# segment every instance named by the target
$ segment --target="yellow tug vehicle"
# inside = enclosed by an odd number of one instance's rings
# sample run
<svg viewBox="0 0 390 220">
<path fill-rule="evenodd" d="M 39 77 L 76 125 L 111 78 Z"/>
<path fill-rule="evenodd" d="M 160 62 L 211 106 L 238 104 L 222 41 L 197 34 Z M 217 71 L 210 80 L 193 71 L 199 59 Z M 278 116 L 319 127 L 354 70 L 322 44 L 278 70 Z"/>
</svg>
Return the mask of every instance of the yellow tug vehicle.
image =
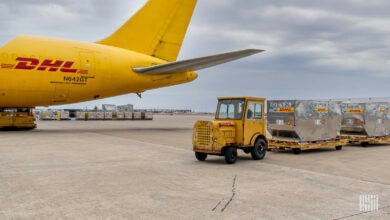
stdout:
<svg viewBox="0 0 390 220">
<path fill-rule="evenodd" d="M 267 150 L 268 141 L 266 137 L 266 122 L 264 112 L 264 98 L 246 97 L 223 97 L 218 99 L 218 106 L 214 121 L 197 121 L 194 126 L 193 135 L 193 148 L 196 158 L 200 161 L 205 161 L 208 155 L 213 155 L 224 156 L 226 163 L 231 164 L 235 163 L 237 159 L 237 150 L 240 149 L 246 153 L 251 155 L 254 160 L 260 160 L 264 158 Z"/>
<path fill-rule="evenodd" d="M 17 109 L 7 108 L 2 108 L 4 109 L 0 109 L 0 129 L 5 130 L 11 129 L 14 130 L 27 130 L 36 128 L 36 125 L 34 119 L 34 115 L 31 108 L 21 108 Z"/>
</svg>

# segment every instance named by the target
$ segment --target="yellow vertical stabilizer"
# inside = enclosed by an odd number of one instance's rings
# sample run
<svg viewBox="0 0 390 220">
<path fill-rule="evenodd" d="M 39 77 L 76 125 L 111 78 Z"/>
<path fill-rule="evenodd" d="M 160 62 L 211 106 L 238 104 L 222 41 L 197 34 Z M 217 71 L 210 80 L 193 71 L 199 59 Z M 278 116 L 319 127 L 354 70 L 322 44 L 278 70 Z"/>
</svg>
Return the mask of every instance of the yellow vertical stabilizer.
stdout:
<svg viewBox="0 0 390 220">
<path fill-rule="evenodd" d="M 125 23 L 122 27 L 109 37 L 96 43 L 122 48 L 131 50 L 162 59 L 168 61 L 176 61 L 179 52 L 196 4 L 196 0 L 149 0 L 144 7 Z"/>
</svg>

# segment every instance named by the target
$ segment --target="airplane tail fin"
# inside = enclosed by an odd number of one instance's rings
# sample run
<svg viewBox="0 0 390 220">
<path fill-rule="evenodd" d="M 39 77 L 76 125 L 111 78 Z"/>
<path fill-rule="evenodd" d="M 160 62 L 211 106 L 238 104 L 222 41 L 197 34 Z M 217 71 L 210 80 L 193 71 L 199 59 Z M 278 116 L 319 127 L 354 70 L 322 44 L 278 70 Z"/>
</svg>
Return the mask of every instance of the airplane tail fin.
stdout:
<svg viewBox="0 0 390 220">
<path fill-rule="evenodd" d="M 143 7 L 119 29 L 113 34 L 107 38 L 102 40 L 97 43 L 135 51 L 162 59 L 168 61 L 175 61 L 178 55 L 194 9 L 196 4 L 196 0 L 149 0 Z"/>
</svg>

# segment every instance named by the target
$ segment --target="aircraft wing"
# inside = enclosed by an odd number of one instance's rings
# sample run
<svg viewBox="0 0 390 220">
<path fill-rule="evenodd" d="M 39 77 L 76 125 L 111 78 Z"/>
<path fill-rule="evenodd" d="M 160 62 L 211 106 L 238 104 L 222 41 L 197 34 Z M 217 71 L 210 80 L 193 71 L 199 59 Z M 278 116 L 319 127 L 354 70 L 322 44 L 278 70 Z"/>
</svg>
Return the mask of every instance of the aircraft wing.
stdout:
<svg viewBox="0 0 390 220">
<path fill-rule="evenodd" d="M 175 73 L 189 71 L 193 71 L 202 69 L 214 66 L 235 60 L 252 55 L 258 53 L 262 52 L 265 50 L 251 49 L 237 51 L 226 53 L 198 58 L 180 61 L 171 62 L 152 66 L 146 67 L 141 67 L 133 68 L 133 71 L 137 73 L 144 74 L 156 75 L 161 74 Z"/>
</svg>

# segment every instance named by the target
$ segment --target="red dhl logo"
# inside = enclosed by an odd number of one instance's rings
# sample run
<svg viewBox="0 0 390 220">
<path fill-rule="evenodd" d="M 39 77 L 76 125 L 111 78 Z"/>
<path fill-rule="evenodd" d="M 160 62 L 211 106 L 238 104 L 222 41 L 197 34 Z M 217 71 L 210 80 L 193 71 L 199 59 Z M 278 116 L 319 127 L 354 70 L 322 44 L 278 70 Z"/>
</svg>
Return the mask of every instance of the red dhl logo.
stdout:
<svg viewBox="0 0 390 220">
<path fill-rule="evenodd" d="M 219 125 L 219 127 L 227 126 L 231 126 L 235 125 L 231 122 L 220 122 Z"/>
<path fill-rule="evenodd" d="M 72 68 L 73 64 L 74 66 L 74 61 L 70 61 L 54 60 L 46 59 L 41 62 L 39 59 L 33 58 L 18 57 L 16 58 L 17 64 L 1 64 L 1 68 L 13 69 L 26 70 L 30 70 L 47 71 L 54 72 L 59 71 L 65 73 L 74 73 L 87 74 L 89 70 L 80 70 Z"/>
<path fill-rule="evenodd" d="M 360 114 L 364 113 L 364 110 L 362 109 L 347 109 L 346 112 L 352 114 Z"/>
<path fill-rule="evenodd" d="M 295 109 L 293 108 L 277 108 L 277 112 L 281 112 L 285 113 L 294 112 Z"/>
<path fill-rule="evenodd" d="M 316 112 L 321 113 L 328 113 L 328 108 L 316 108 Z"/>
</svg>

